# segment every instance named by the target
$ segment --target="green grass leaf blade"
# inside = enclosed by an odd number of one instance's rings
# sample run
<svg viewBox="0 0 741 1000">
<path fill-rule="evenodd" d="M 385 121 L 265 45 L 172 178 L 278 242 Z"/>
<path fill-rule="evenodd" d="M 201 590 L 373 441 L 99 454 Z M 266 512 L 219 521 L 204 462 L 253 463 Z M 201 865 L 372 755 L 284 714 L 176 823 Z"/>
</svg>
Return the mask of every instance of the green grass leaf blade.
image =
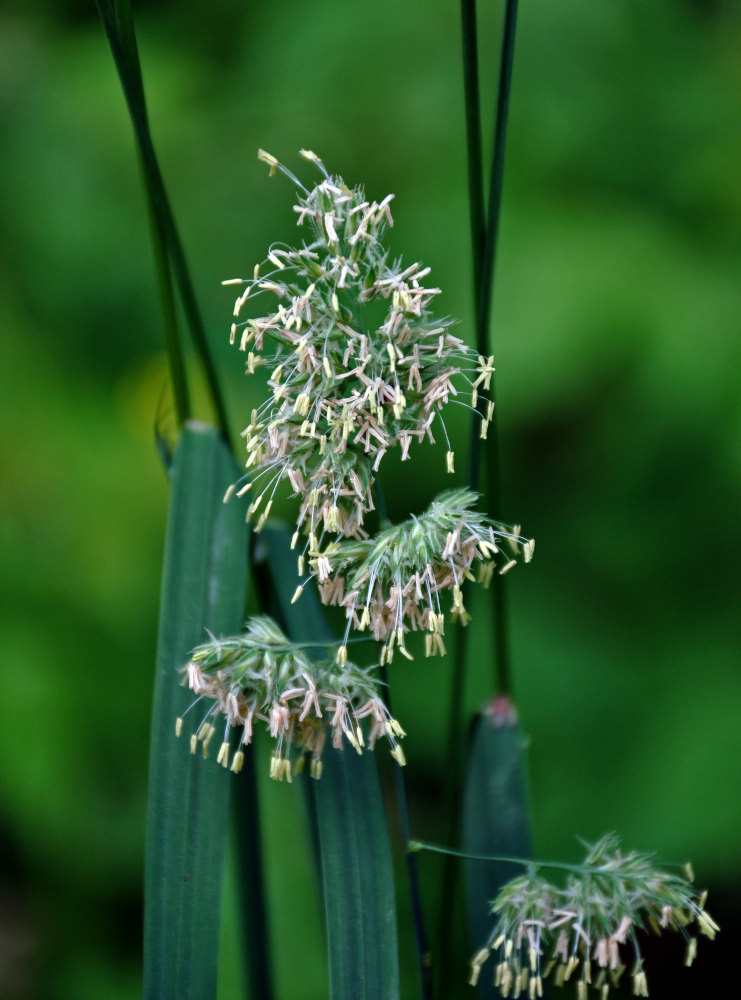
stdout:
<svg viewBox="0 0 741 1000">
<path fill-rule="evenodd" d="M 338 751 L 330 747 L 324 752 L 324 775 L 313 785 L 321 860 L 329 954 L 331 1000 L 394 1000 L 399 994 L 398 952 L 394 888 L 389 839 L 375 759 L 368 751 L 360 756 L 349 750 Z"/>
<path fill-rule="evenodd" d="M 181 240 L 167 194 L 150 131 L 130 0 L 96 0 L 98 8 L 118 73 L 132 123 L 135 138 L 142 165 L 149 206 L 153 221 L 154 246 L 160 286 L 166 292 L 163 301 L 171 369 L 177 395 L 184 401 L 187 396 L 182 348 L 177 333 L 171 326 L 170 305 L 161 272 L 163 264 L 158 258 L 161 251 L 159 244 L 165 242 L 186 319 L 203 372 L 218 422 L 224 437 L 229 438 L 229 422 L 224 399 Z M 164 280 L 169 283 L 169 270 Z"/>
<path fill-rule="evenodd" d="M 375 757 L 370 751 L 360 756 L 349 749 L 340 751 L 328 746 L 323 753 L 324 772 L 318 782 L 306 777 L 310 795 L 310 815 L 315 825 L 316 844 L 320 862 L 329 956 L 331 1000 L 393 1000 L 399 996 L 398 950 L 394 882 L 389 836 Z M 333 637 L 314 589 L 309 587 L 295 604 L 289 603 L 296 585 L 296 555 L 289 549 L 290 531 L 266 527 L 256 552 L 259 573 L 262 549 L 263 586 L 274 604 L 273 611 L 295 641 L 329 641 Z"/>
<path fill-rule="evenodd" d="M 507 698 L 497 698 L 475 718 L 465 778 L 462 817 L 463 821 L 462 838 L 463 850 L 466 854 L 532 857 L 532 848 L 525 739 L 512 704 Z M 484 945 L 493 925 L 488 905 L 503 884 L 519 874 L 522 868 L 510 863 L 466 860 L 464 867 L 471 955 Z M 491 982 L 491 975 L 481 975 L 477 988 L 480 997 L 501 997 Z"/>
<path fill-rule="evenodd" d="M 178 669 L 186 662 L 191 649 L 204 638 L 206 627 L 217 635 L 237 631 L 242 626 L 247 578 L 247 529 L 238 506 L 222 504 L 223 492 L 238 474 L 230 452 L 215 429 L 190 422 L 185 426 L 174 456 L 163 578 L 152 727 L 145 883 L 144 1000 L 207 1000 L 215 995 L 221 892 L 229 806 L 231 775 L 212 761 L 190 754 L 186 739 L 175 739 L 174 724 L 194 698 L 182 685 Z"/>
</svg>

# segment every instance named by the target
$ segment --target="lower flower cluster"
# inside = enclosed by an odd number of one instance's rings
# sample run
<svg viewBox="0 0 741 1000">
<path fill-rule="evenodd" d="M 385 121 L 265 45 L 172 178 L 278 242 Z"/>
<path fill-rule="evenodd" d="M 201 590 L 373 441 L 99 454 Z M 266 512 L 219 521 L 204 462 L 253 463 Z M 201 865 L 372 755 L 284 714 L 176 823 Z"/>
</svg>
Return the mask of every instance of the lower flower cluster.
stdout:
<svg viewBox="0 0 741 1000">
<path fill-rule="evenodd" d="M 323 603 L 344 606 L 349 630 L 370 628 L 376 641 L 383 641 L 382 662 L 389 662 L 395 646 L 407 657 L 404 635 L 410 630 L 427 632 L 425 654 L 445 653 L 443 638 L 446 614 L 465 625 L 470 620 L 462 600 L 462 584 L 473 577 L 472 568 L 478 565 L 478 581 L 487 585 L 495 571 L 501 575 L 509 571 L 520 559 L 531 561 L 535 542 L 520 535 L 519 527 L 506 527 L 475 510 L 476 495 L 466 488 L 443 491 L 424 513 L 381 530 L 372 538 L 331 543 L 323 550 L 316 549 L 309 559 Z M 446 591 L 453 598 L 449 609 L 441 600 Z"/>
<path fill-rule="evenodd" d="M 702 934 L 712 939 L 719 928 L 704 908 L 706 896 L 696 891 L 687 878 L 656 869 L 652 856 L 638 853 L 622 854 L 617 836 L 608 834 L 590 849 L 583 866 L 561 866 L 572 870 L 563 889 L 548 882 L 534 869 L 504 886 L 490 908 L 497 920 L 486 946 L 473 957 L 470 983 L 474 986 L 489 955 L 495 954 L 494 983 L 505 997 L 529 996 L 532 1000 L 543 995 L 543 979 L 550 975 L 557 986 L 575 977 L 578 1000 L 586 1000 L 590 987 L 599 991 L 601 1000 L 607 998 L 611 987 L 618 984 L 628 965 L 631 969 L 632 989 L 635 996 L 648 996 L 648 986 L 636 932 L 643 929 L 679 931 L 687 941 L 686 964 L 690 965 L 696 954 L 697 938 L 690 932 L 692 925 Z"/>
<path fill-rule="evenodd" d="M 292 780 L 290 749 L 294 745 L 310 754 L 310 774 L 318 779 L 322 772 L 321 755 L 329 730 L 334 748 L 343 748 L 345 741 L 360 755 L 365 747 L 372 749 L 379 737 L 385 736 L 390 743 L 392 756 L 402 765 L 406 762 L 399 741 L 405 734 L 397 720 L 393 718 L 379 694 L 380 682 L 373 672 L 344 659 L 342 664 L 308 657 L 305 646 L 290 642 L 270 617 L 262 616 L 249 619 L 244 634 L 233 638 L 213 639 L 197 647 L 184 669 L 185 681 L 197 697 L 188 710 L 206 700 L 207 710 L 189 739 L 192 754 L 201 746 L 204 757 L 217 730 L 214 720 L 224 716 L 223 736 L 216 760 L 237 773 L 245 761 L 242 746 L 251 743 L 255 720 L 263 722 L 276 743 L 271 762 L 271 778 Z M 233 726 L 243 728 L 238 750 L 231 752 L 230 732 Z M 181 735 L 185 719 L 177 718 L 176 735 Z M 363 720 L 369 721 L 364 733 Z"/>
</svg>

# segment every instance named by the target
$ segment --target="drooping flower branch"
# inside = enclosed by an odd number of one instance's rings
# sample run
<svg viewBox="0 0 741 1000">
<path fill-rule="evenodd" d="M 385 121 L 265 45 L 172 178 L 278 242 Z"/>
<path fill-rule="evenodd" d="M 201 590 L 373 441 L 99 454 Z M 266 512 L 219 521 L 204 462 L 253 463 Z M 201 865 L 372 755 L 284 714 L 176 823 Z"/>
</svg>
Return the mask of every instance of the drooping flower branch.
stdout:
<svg viewBox="0 0 741 1000">
<path fill-rule="evenodd" d="M 324 603 L 344 606 L 348 619 L 346 638 L 351 628 L 362 631 L 369 627 L 376 640 L 384 641 L 381 663 L 391 661 L 395 642 L 400 652 L 409 657 L 404 640 L 405 630 L 426 631 L 426 654 L 445 653 L 443 638 L 446 612 L 452 620 L 466 624 L 470 618 L 463 605 L 462 586 L 465 579 L 474 579 L 471 568 L 478 563 L 478 581 L 487 586 L 496 568 L 501 575 L 516 565 L 518 555 L 530 562 L 535 543 L 521 536 L 518 525 L 509 529 L 474 510 L 476 495 L 466 488 L 442 492 L 426 511 L 399 524 L 382 529 L 371 539 L 341 541 L 330 545 L 310 561 Z M 440 596 L 450 591 L 452 603 L 449 609 L 442 604 Z"/>
<path fill-rule="evenodd" d="M 589 849 L 583 866 L 573 866 L 563 888 L 546 880 L 534 864 L 526 874 L 507 883 L 490 906 L 496 919 L 488 942 L 472 959 L 471 985 L 475 985 L 488 956 L 495 955 L 494 982 L 504 997 L 526 995 L 532 999 L 543 995 L 543 979 L 551 974 L 555 985 L 561 985 L 576 974 L 578 1000 L 586 1000 L 590 988 L 596 989 L 604 1000 L 629 966 L 634 995 L 648 997 L 648 986 L 637 934 L 641 930 L 677 930 L 687 941 L 685 964 L 690 965 L 696 954 L 697 938 L 692 929 L 712 939 L 719 928 L 704 908 L 706 893 L 699 893 L 691 883 L 691 869 L 687 868 L 687 877 L 657 869 L 653 856 L 634 852 L 622 854 L 618 838 L 610 833 Z"/>
<path fill-rule="evenodd" d="M 406 763 L 398 741 L 406 734 L 391 715 L 380 694 L 381 684 L 373 668 L 363 668 L 346 659 L 340 666 L 331 658 L 309 657 L 306 646 L 290 642 L 271 618 L 262 615 L 248 621 L 244 635 L 226 639 L 214 638 L 196 648 L 184 670 L 185 679 L 197 698 L 189 711 L 205 700 L 207 709 L 190 737 L 191 752 L 195 753 L 200 743 L 204 757 L 217 730 L 214 719 L 224 716 L 223 736 L 216 760 L 225 767 L 229 766 L 231 728 L 242 728 L 240 747 L 231 757 L 231 771 L 240 771 L 244 757 L 242 745 L 251 744 L 255 721 L 263 721 L 276 743 L 271 762 L 271 777 L 291 781 L 292 771 L 289 753 L 293 744 L 311 754 L 310 772 L 313 777 L 321 776 L 321 756 L 329 726 L 334 747 L 341 748 L 345 741 L 360 754 L 366 745 L 362 722 L 368 719 L 367 745 L 371 750 L 379 736 L 387 737 L 392 755 L 400 764 Z M 180 717 L 175 727 L 179 736 L 185 721 Z"/>
</svg>

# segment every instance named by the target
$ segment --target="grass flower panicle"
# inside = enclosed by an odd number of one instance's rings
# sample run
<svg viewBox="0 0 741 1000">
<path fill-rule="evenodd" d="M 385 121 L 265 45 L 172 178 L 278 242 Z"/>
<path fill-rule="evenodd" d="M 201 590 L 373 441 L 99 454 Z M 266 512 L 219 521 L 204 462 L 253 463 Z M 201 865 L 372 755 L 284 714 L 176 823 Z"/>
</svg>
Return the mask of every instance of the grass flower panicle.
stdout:
<svg viewBox="0 0 741 1000">
<path fill-rule="evenodd" d="M 706 894 L 698 892 L 687 878 L 658 869 L 652 856 L 635 852 L 622 854 L 617 836 L 607 835 L 589 849 L 583 866 L 572 866 L 564 887 L 558 887 L 541 876 L 535 864 L 527 873 L 506 884 L 490 906 L 496 921 L 488 942 L 472 960 L 471 983 L 476 984 L 482 967 L 491 954 L 495 954 L 494 982 L 504 996 L 528 996 L 532 999 L 543 995 L 542 979 L 550 975 L 559 986 L 576 974 L 578 999 L 585 1000 L 591 987 L 599 992 L 602 1000 L 608 997 L 611 986 L 616 986 L 629 965 L 634 996 L 648 996 L 648 986 L 637 936 L 637 930 L 678 930 L 687 941 L 686 964 L 691 964 L 696 952 L 697 936 L 690 933 L 692 924 L 702 934 L 712 939 L 719 928 L 704 908 Z"/>
<path fill-rule="evenodd" d="M 391 259 L 383 239 L 392 222 L 390 194 L 380 202 L 367 200 L 362 187 L 349 188 L 339 176 L 330 176 L 318 156 L 304 149 L 301 154 L 317 166 L 323 179 L 309 190 L 275 158 L 261 150 L 258 158 L 287 175 L 296 184 L 298 225 L 308 227 L 310 239 L 299 248 L 273 245 L 251 278 L 225 281 L 244 286 L 235 302 L 230 340 L 247 353 L 247 373 L 268 364 L 271 397 L 255 412 L 245 432 L 248 474 L 265 486 L 248 510 L 252 518 L 269 492 L 257 526 L 264 524 L 275 489 L 285 479 L 301 498 L 298 525 L 313 539 L 319 531 L 363 539 L 363 516 L 372 509 L 371 486 L 386 452 L 398 448 L 403 461 L 409 458 L 412 443 L 433 439 L 437 423 L 448 442 L 442 411 L 449 401 L 479 409 L 484 437 L 495 406 L 486 397 L 494 370 L 493 357 L 480 356 L 450 332 L 453 320 L 434 318 L 430 308 L 441 289 L 424 284 L 430 268 Z M 245 320 L 241 318 L 247 302 L 271 300 L 267 314 Z M 448 443 L 446 468 L 453 472 L 453 454 Z"/>
<path fill-rule="evenodd" d="M 333 542 L 309 560 L 324 603 L 344 606 L 348 619 L 348 629 L 370 629 L 377 640 L 385 641 L 382 662 L 391 660 L 395 646 L 408 656 L 403 638 L 407 631 L 426 631 L 426 654 L 445 653 L 443 636 L 446 614 L 453 620 L 467 624 L 469 616 L 463 604 L 462 585 L 466 579 L 476 579 L 471 571 L 475 563 L 479 565 L 478 580 L 488 586 L 494 571 L 504 575 L 520 558 L 529 563 L 534 551 L 534 541 L 521 536 L 517 526 L 510 528 L 492 520 L 474 509 L 476 495 L 465 487 L 444 492 L 422 513 L 396 525 L 383 528 L 371 539 Z M 440 599 L 445 590 L 451 592 L 452 604 L 447 608 Z"/>
<path fill-rule="evenodd" d="M 401 764 L 406 763 L 398 741 L 405 735 L 397 720 L 392 717 L 380 694 L 381 683 L 371 668 L 363 668 L 342 657 L 320 660 L 308 656 L 306 646 L 290 642 L 270 617 L 262 616 L 249 619 L 244 635 L 220 639 L 213 638 L 196 648 L 184 670 L 184 680 L 197 697 L 188 711 L 204 700 L 213 702 L 190 738 L 191 753 L 200 745 L 205 758 L 216 730 L 213 720 L 224 715 L 224 732 L 217 759 L 225 767 L 230 766 L 230 730 L 242 726 L 241 744 L 231 757 L 231 770 L 238 773 L 245 757 L 241 746 L 252 742 L 255 721 L 263 721 L 276 744 L 271 761 L 271 778 L 292 780 L 290 749 L 294 744 L 311 755 L 310 772 L 313 777 L 321 776 L 321 756 L 329 728 L 333 746 L 343 748 L 345 741 L 360 754 L 365 747 L 372 750 L 378 738 L 385 736 L 390 742 L 392 755 Z M 182 733 L 184 719 L 177 719 L 176 736 Z M 363 720 L 369 720 L 365 733 Z"/>
</svg>

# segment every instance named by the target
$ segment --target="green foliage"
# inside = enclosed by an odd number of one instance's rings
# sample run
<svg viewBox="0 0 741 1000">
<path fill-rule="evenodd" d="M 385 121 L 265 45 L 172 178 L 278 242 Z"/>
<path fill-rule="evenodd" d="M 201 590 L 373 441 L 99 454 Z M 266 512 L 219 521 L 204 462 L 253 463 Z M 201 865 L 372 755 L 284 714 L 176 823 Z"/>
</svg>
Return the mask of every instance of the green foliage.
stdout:
<svg viewBox="0 0 741 1000">
<path fill-rule="evenodd" d="M 203 754 L 189 754 L 187 743 L 173 738 L 173 721 L 191 709 L 194 698 L 181 682 L 180 669 L 193 647 L 207 630 L 218 635 L 238 629 L 242 623 L 247 577 L 247 528 L 238 511 L 222 504 L 223 493 L 235 474 L 232 456 L 215 429 L 188 423 L 176 449 L 171 471 L 172 487 L 165 552 L 151 742 L 144 934 L 144 998 L 166 997 L 200 1000 L 215 996 L 224 858 L 229 819 L 230 775 L 205 759 L 207 742 L 203 741 Z"/>
<path fill-rule="evenodd" d="M 497 331 L 498 411 L 507 471 L 503 518 L 517 514 L 539 540 L 537 573 L 510 578 L 518 701 L 531 749 L 540 849 L 573 856 L 572 830 L 590 837 L 619 828 L 627 841 L 680 857 L 688 847 L 709 880 L 735 880 L 740 804 L 733 794 L 738 756 L 739 640 L 733 614 L 741 595 L 727 555 L 739 549 L 741 367 L 738 224 L 741 205 L 737 18 L 730 4 L 670 3 L 607 5 L 582 0 L 567 7 L 536 0 L 520 13 L 494 318 Z M 139 994 L 139 912 L 146 783 L 146 749 L 165 487 L 152 447 L 152 422 L 165 378 L 143 207 L 128 121 L 98 21 L 72 4 L 11 4 L 0 110 L 4 294 L 2 304 L 0 552 L 0 635 L 13 705 L 0 731 L 2 823 L 21 849 L 15 878 L 37 909 L 17 922 L 30 928 L 39 996 L 133 998 Z M 337 0 L 299 6 L 288 20 L 284 6 L 219 3 L 142 5 L 139 27 L 153 132 L 190 253 L 219 370 L 226 371 L 229 297 L 217 283 L 260 255 L 282 211 L 284 239 L 295 239 L 294 220 L 251 162 L 258 143 L 284 156 L 304 140 L 375 195 L 394 189 L 399 201 L 393 245 L 418 249 L 446 291 L 442 304 L 472 340 L 456 5 L 383 2 L 351 12 Z M 421 658 L 398 675 L 394 706 L 409 733 L 405 746 L 416 775 L 411 791 L 415 828 L 437 835 L 445 686 Z M 268 787 L 276 848 L 267 862 L 269 879 L 291 903 L 279 922 L 280 973 L 288 995 L 313 1000 L 323 959 L 305 940 L 319 923 L 312 892 L 292 889 L 285 872 L 299 872 L 283 787 Z M 387 459 L 386 496 L 394 519 L 429 503 L 441 456 L 419 457 L 413 476 Z M 487 613 L 474 605 L 473 670 L 466 700 L 472 710 L 490 695 Z M 243 426 L 256 399 L 234 371 L 229 387 L 236 426 Z M 696 540 L 695 523 L 712 524 L 713 556 Z M 493 54 L 493 24 L 485 13 L 480 35 Z M 431 865 L 424 894 L 434 902 L 438 879 Z M 451 427 L 456 448 L 466 439 L 462 422 Z"/>
</svg>

